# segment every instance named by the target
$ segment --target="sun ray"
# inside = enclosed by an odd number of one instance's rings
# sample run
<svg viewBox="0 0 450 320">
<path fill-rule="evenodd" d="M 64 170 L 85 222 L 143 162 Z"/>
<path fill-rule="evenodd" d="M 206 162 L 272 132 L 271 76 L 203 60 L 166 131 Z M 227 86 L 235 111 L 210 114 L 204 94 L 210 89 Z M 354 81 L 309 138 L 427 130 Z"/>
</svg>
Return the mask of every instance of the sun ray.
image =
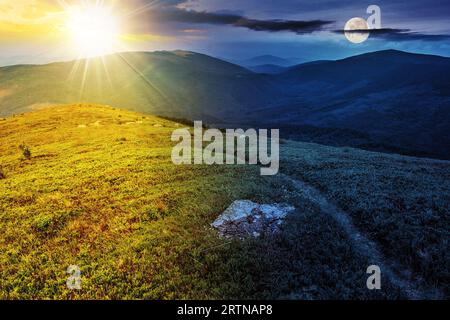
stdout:
<svg viewBox="0 0 450 320">
<path fill-rule="evenodd" d="M 82 101 L 85 87 L 86 83 L 87 75 L 89 71 L 89 60 L 91 59 L 85 59 L 84 62 L 85 65 L 84 66 L 83 75 L 80 87 L 79 96 L 79 100 Z"/>
<path fill-rule="evenodd" d="M 81 60 L 75 60 L 72 67 L 67 80 L 70 82 L 74 81 L 76 73 L 78 72 L 79 67 L 81 63 Z"/>
<path fill-rule="evenodd" d="M 152 89 L 160 96 L 170 105 L 173 107 L 173 105 L 169 98 L 160 90 L 153 84 L 151 82 L 147 77 L 135 67 L 125 58 L 123 54 L 119 54 L 119 56 L 139 77 Z"/>
<path fill-rule="evenodd" d="M 108 83 L 111 89 L 113 89 L 113 85 L 111 77 L 105 61 L 105 57 L 101 57 L 101 61 L 103 69 L 104 72 L 108 81 Z"/>
<path fill-rule="evenodd" d="M 139 15 L 139 14 L 152 9 L 158 6 L 161 2 L 161 0 L 153 0 L 153 1 L 146 4 L 140 7 L 128 12 L 125 16 L 129 18 L 134 16 Z"/>
</svg>

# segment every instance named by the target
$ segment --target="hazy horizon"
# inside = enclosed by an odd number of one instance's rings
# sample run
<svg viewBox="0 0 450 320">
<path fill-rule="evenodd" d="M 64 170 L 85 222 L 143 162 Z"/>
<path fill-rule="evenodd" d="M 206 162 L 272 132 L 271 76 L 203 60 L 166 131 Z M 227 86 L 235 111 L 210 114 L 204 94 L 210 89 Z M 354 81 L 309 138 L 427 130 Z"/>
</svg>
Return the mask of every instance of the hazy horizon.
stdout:
<svg viewBox="0 0 450 320">
<path fill-rule="evenodd" d="M 249 56 L 237 59 L 238 58 L 231 58 L 220 56 L 211 55 L 205 52 L 196 51 L 181 49 L 175 49 L 171 50 L 150 50 L 146 51 L 138 50 L 134 50 L 124 51 L 83 58 L 82 60 L 90 59 L 94 59 L 113 55 L 129 53 L 146 53 L 169 52 L 183 51 L 196 53 L 205 55 L 234 64 L 240 65 L 239 62 L 256 58 L 267 56 L 271 56 L 275 58 L 279 58 L 289 60 L 296 59 L 296 56 L 281 56 L 269 54 L 265 54 Z M 435 54 L 416 52 L 408 51 L 404 50 L 390 49 L 381 49 L 383 50 L 378 50 L 363 52 L 362 53 L 346 55 L 338 58 L 322 59 L 314 59 L 301 61 L 297 63 L 292 65 L 307 63 L 321 60 L 325 60 L 336 61 L 348 58 L 365 54 L 386 51 L 392 50 L 406 53 L 428 55 L 437 56 L 446 58 L 450 58 L 450 54 L 448 55 Z M 0 68 L 17 66 L 24 65 L 45 65 L 55 63 L 60 63 L 71 62 L 79 60 L 74 58 L 69 59 L 59 58 L 61 59 L 56 58 L 54 59 L 49 59 L 48 61 L 34 62 L 27 62 L 7 64 L 0 64 Z"/>
</svg>

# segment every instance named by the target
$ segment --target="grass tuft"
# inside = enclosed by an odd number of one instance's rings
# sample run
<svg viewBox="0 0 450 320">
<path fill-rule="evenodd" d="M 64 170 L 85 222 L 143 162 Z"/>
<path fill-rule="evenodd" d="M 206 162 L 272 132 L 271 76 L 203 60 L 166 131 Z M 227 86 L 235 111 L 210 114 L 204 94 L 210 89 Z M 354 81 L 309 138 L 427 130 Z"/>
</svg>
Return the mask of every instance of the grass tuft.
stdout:
<svg viewBox="0 0 450 320">
<path fill-rule="evenodd" d="M 19 147 L 19 148 L 22 152 L 22 155 L 24 160 L 28 160 L 31 159 L 32 154 L 30 149 L 27 145 L 23 144 L 22 143 Z"/>
</svg>

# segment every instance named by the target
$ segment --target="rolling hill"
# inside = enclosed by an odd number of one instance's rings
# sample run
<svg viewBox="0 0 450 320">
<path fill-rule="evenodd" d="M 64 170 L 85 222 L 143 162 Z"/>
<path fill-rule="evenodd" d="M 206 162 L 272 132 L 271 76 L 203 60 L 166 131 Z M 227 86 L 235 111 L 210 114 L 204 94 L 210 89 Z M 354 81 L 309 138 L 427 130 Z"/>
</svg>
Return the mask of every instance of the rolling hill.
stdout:
<svg viewBox="0 0 450 320">
<path fill-rule="evenodd" d="M 263 65 L 274 65 L 282 67 L 288 67 L 293 66 L 299 63 L 300 59 L 293 58 L 289 59 L 279 57 L 272 55 L 260 55 L 262 56 L 258 56 L 248 59 L 234 62 L 237 64 L 248 68 Z"/>
<path fill-rule="evenodd" d="M 281 175 L 262 178 L 256 166 L 177 166 L 171 163 L 171 133 L 182 124 L 160 118 L 101 105 L 75 104 L 48 108 L 0 120 L 0 299 L 209 299 L 228 298 L 257 299 L 278 298 L 301 299 L 379 299 L 448 297 L 448 226 L 450 162 L 423 159 L 289 141 L 284 141 L 281 147 L 282 160 Z M 297 208 L 283 225 L 281 234 L 242 241 L 221 239 L 209 225 L 236 199 L 247 199 L 260 203 L 288 203 Z M 366 267 L 374 263 L 383 265 L 383 287 L 379 292 L 366 289 Z M 82 291 L 71 291 L 66 288 L 67 266 L 76 264 L 81 268 Z M 376 246 L 380 251 L 373 255 Z"/>
<path fill-rule="evenodd" d="M 260 65 L 249 67 L 247 68 L 250 70 L 256 73 L 265 74 L 278 74 L 284 72 L 288 68 L 272 64 L 263 64 L 265 65 Z"/>
<path fill-rule="evenodd" d="M 212 121 L 230 116 L 236 117 L 244 107 L 255 107 L 270 97 L 273 88 L 270 82 L 244 68 L 204 55 L 182 51 L 169 52 L 139 53 L 126 53 L 78 61 L 55 63 L 47 65 L 25 65 L 0 68 L 0 115 L 18 114 L 44 106 L 62 103 L 74 103 L 83 102 L 113 105 L 122 105 L 131 110 L 167 116 Z"/>
<path fill-rule="evenodd" d="M 205 272 L 221 261 L 217 251 L 206 252 L 222 242 L 207 226 L 233 199 L 251 195 L 252 174 L 247 185 L 237 181 L 247 168 L 175 166 L 171 161 L 171 133 L 179 124 L 159 118 L 105 106 L 76 104 L 67 106 L 57 106 L 0 121 L 0 165 L 2 175 L 0 181 L 0 222 L 2 233 L 0 240 L 0 299 L 57 299 L 166 298 L 217 298 L 227 295 L 227 286 L 233 293 L 238 283 L 227 274 L 226 265 L 205 277 Z M 67 266 L 79 264 L 83 277 L 81 292 L 72 292 L 65 286 Z M 31 154 L 25 157 L 18 145 L 26 145 Z M 223 280 L 222 289 L 215 284 Z"/>
<path fill-rule="evenodd" d="M 181 119 L 202 120 L 212 126 L 228 127 L 245 126 L 281 128 L 281 134 L 288 138 L 337 146 L 351 146 L 371 150 L 450 159 L 450 147 L 450 84 L 446 78 L 450 70 L 450 59 L 441 57 L 387 50 L 357 56 L 337 61 L 321 61 L 295 66 L 276 74 L 260 74 L 230 63 L 204 55 L 184 51 L 143 53 L 124 53 L 101 58 L 39 66 L 16 66 L 0 68 L 0 115 L 17 114 L 52 104 L 87 102 L 122 106 L 130 110 Z"/>
<path fill-rule="evenodd" d="M 417 154 L 449 158 L 450 154 L 450 119 L 449 115 L 450 101 L 450 82 L 446 79 L 450 69 L 450 58 L 413 54 L 391 50 L 387 50 L 358 56 L 338 61 L 301 65 L 279 75 L 279 81 L 284 84 L 286 100 L 274 106 L 266 113 L 257 111 L 262 118 L 267 117 L 275 123 L 284 123 L 308 125 L 313 127 L 346 129 L 361 133 L 371 138 L 365 143 L 361 143 L 358 147 L 380 146 L 380 150 L 399 152 L 410 150 L 415 150 Z"/>
</svg>

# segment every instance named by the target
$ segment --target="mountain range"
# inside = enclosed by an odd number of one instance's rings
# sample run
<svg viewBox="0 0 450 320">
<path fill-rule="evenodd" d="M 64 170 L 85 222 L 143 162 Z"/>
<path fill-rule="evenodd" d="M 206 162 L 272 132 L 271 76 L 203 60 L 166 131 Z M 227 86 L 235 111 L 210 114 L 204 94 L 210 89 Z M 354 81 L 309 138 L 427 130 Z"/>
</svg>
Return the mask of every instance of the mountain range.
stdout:
<svg viewBox="0 0 450 320">
<path fill-rule="evenodd" d="M 282 58 L 277 56 L 271 55 L 261 55 L 248 59 L 236 61 L 231 61 L 237 64 L 246 67 L 252 67 L 264 65 L 276 65 L 282 67 L 290 67 L 301 63 L 303 60 L 296 58 Z"/>
<path fill-rule="evenodd" d="M 243 67 L 205 55 L 186 51 L 124 53 L 78 61 L 61 62 L 44 65 L 21 65 L 0 68 L 0 116 L 8 116 L 40 108 L 48 105 L 85 102 L 112 105 L 120 105 L 127 109 L 179 119 L 202 120 L 210 125 L 225 127 L 248 126 L 281 128 L 281 134 L 292 139 L 317 142 L 330 145 L 357 147 L 367 149 L 450 159 L 450 83 L 447 78 L 450 71 L 450 59 L 444 57 L 416 54 L 392 50 L 386 50 L 360 55 L 337 61 L 318 61 L 280 69 L 276 72 L 255 72 Z"/>
</svg>

